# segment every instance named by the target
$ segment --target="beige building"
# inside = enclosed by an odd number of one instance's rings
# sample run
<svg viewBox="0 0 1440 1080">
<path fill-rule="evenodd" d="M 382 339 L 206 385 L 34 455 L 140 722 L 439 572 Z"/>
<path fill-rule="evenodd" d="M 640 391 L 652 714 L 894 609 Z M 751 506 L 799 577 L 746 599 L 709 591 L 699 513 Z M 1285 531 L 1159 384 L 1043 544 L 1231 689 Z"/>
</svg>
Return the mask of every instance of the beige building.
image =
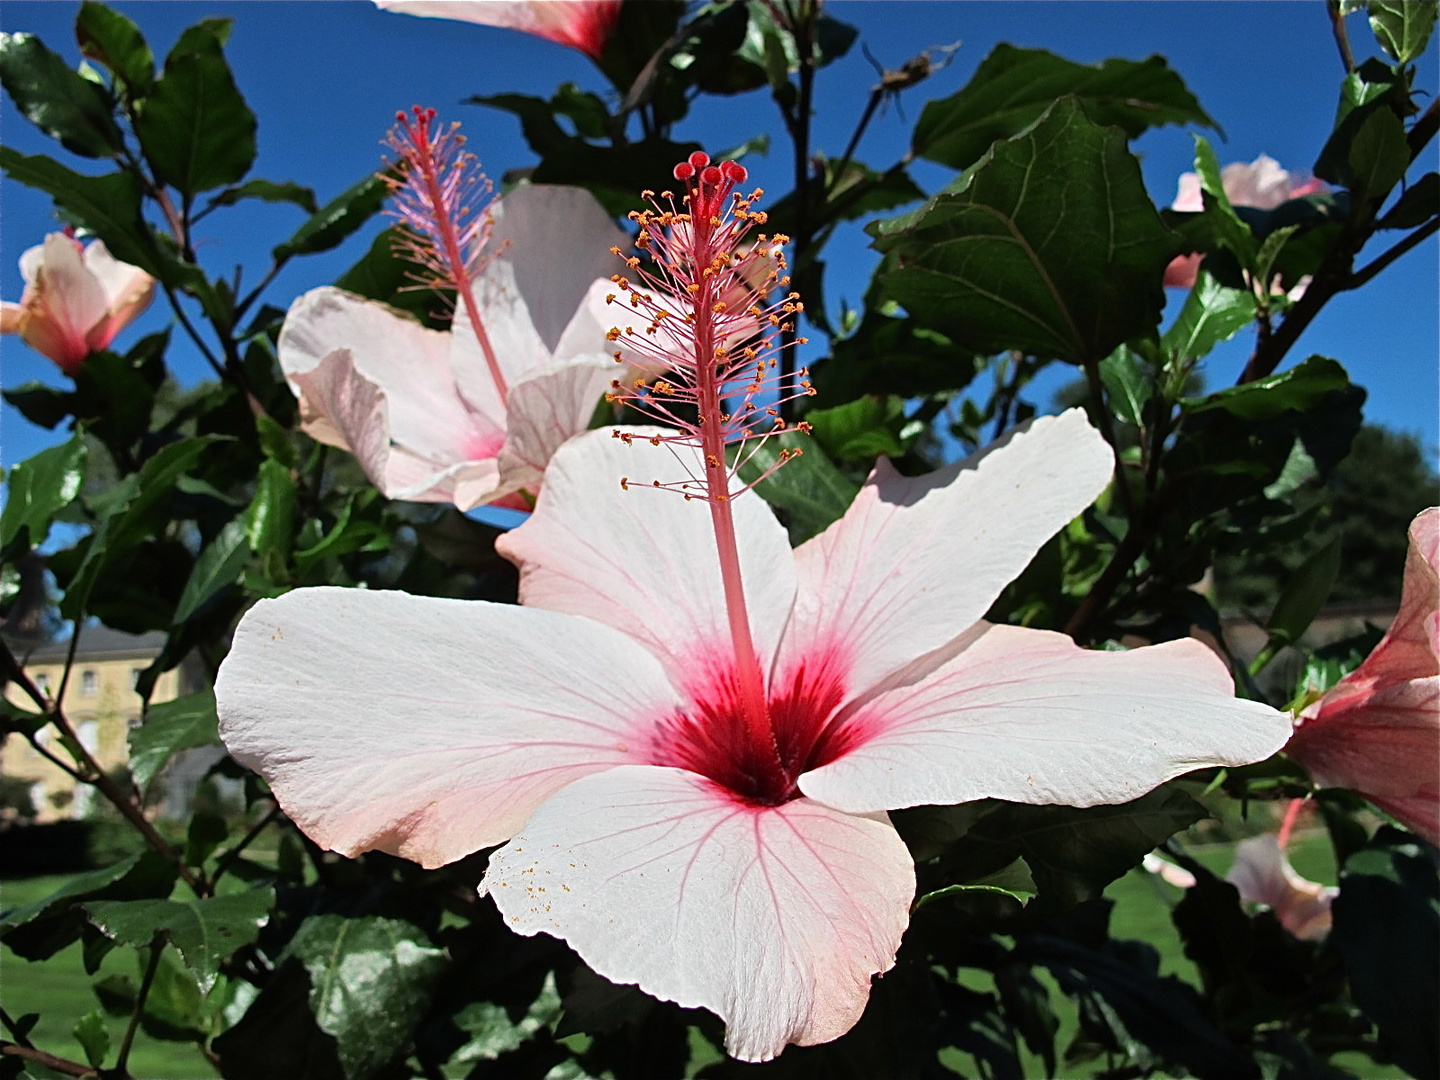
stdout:
<svg viewBox="0 0 1440 1080">
<path fill-rule="evenodd" d="M 107 772 L 128 761 L 128 733 L 140 720 L 144 703 L 135 690 L 136 681 L 162 649 L 166 635 L 158 631 L 136 636 L 101 626 L 82 626 L 69 679 L 60 704 L 81 742 Z M 85 817 L 93 792 L 88 786 L 79 785 L 19 736 L 10 736 L 0 747 L 0 772 L 7 780 L 27 782 L 38 822 Z M 51 697 L 60 692 L 70 646 L 69 640 L 37 647 L 26 653 L 16 649 L 29 677 Z M 150 701 L 164 703 L 192 690 L 184 666 L 160 675 Z M 71 760 L 51 727 L 40 732 L 39 741 L 63 760 Z M 33 711 L 29 695 L 12 683 L 4 689 L 7 700 Z M 0 814 L 13 815 L 13 808 L 0 806 Z"/>
</svg>

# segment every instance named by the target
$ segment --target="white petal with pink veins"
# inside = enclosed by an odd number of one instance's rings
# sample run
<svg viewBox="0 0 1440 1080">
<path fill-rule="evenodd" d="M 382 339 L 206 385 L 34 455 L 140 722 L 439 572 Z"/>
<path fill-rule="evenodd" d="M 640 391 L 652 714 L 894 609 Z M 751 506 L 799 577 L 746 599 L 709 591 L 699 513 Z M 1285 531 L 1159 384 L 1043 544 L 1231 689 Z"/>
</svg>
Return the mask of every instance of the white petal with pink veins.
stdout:
<svg viewBox="0 0 1440 1080">
<path fill-rule="evenodd" d="M 733 655 L 709 504 L 647 487 L 653 479 L 673 479 L 689 470 L 699 476 L 698 452 L 688 447 L 652 446 L 642 436 L 648 429 L 636 428 L 633 446 L 613 437 L 611 428 L 588 432 L 569 441 L 555 453 L 546 472 L 544 489 L 532 518 L 498 540 L 497 549 L 521 568 L 520 597 L 525 605 L 587 616 L 618 628 L 666 659 L 678 683 L 692 689 L 711 684 L 717 672 Z M 760 497 L 748 492 L 731 501 L 750 624 L 762 665 L 768 664 L 790 610 L 794 592 L 793 562 L 785 531 Z M 630 490 L 620 488 L 623 477 L 629 477 Z"/>
<path fill-rule="evenodd" d="M 1285 715 L 1261 703 L 1234 698 L 1231 678 L 1223 663 L 1202 643 L 1189 639 L 1127 651 L 1105 652 L 1081 649 L 1063 634 L 1005 626 L 983 626 L 955 656 L 913 685 L 893 686 L 836 719 L 854 726 L 858 745 L 839 759 L 800 777 L 799 786 L 809 797 L 851 812 L 926 804 L 951 804 L 989 797 L 1024 803 L 1087 806 L 1135 799 L 1166 780 L 1204 766 L 1245 764 L 1267 758 L 1286 742 L 1291 724 Z"/>
<path fill-rule="evenodd" d="M 591 290 L 598 278 L 607 281 L 622 265 L 610 249 L 630 242 L 595 198 L 586 190 L 571 186 L 526 184 L 504 195 L 492 208 L 494 225 L 485 246 L 485 260 L 473 286 L 483 324 L 506 382 L 511 385 L 535 368 L 585 352 L 606 353 L 604 330 L 596 320 Z M 462 305 L 457 306 L 455 376 L 461 391 L 476 407 L 482 408 L 493 393 L 493 378 Z M 578 317 L 589 329 L 577 340 L 566 341 L 566 352 L 559 350 L 569 326 Z"/>
<path fill-rule="evenodd" d="M 653 996 L 714 1011 L 727 1022 L 726 1050 L 741 1060 L 766 1060 L 792 1042 L 806 1045 L 829 1041 L 853 1027 L 867 1003 L 871 977 L 892 967 L 916 884 L 909 853 L 884 815 L 847 815 L 801 798 L 774 808 L 746 806 L 694 773 L 632 765 L 584 777 L 548 800 L 508 845 L 492 854 L 482 890 L 492 895 L 509 925 L 522 934 L 549 933 L 565 939 L 595 971 L 617 983 L 635 983 Z"/>
<path fill-rule="evenodd" d="M 261 601 L 242 620 L 216 686 L 223 738 L 233 757 L 265 775 L 286 813 L 320 845 L 350 855 L 376 848 L 434 867 L 509 838 L 541 802 L 580 776 L 632 760 L 646 733 L 635 731 L 634 715 L 661 713 L 675 706 L 674 692 L 656 660 L 622 635 L 595 623 L 517 607 L 341 588 L 316 588 Z"/>
<path fill-rule="evenodd" d="M 74 241 L 62 233 L 52 233 L 47 236 L 42 246 L 43 258 L 37 273 L 45 308 L 56 322 L 83 341 L 90 329 L 105 317 L 108 306 L 108 298 L 101 283 L 85 264 L 84 257 Z"/>
<path fill-rule="evenodd" d="M 902 478 L 884 458 L 842 518 L 796 550 L 797 593 L 795 615 L 784 639 L 778 673 L 784 683 L 793 667 L 825 661 L 845 676 L 850 693 L 862 692 L 911 661 L 947 643 L 975 623 L 1050 537 L 1085 509 L 1104 490 L 1113 469 L 1112 453 L 1078 408 L 1057 417 L 1043 417 L 968 460 L 919 478 Z"/>
<path fill-rule="evenodd" d="M 554 453 L 566 440 L 586 430 L 614 374 L 615 362 L 602 356 L 588 362 L 569 362 L 553 364 L 532 373 L 510 388 L 508 407 L 508 439 L 499 457 L 499 466 L 505 487 L 512 490 L 523 488 L 538 490 L 546 467 Z"/>
<path fill-rule="evenodd" d="M 327 286 L 306 292 L 290 307 L 279 339 L 278 353 L 282 368 L 298 392 L 297 374 L 314 369 L 324 357 L 337 350 L 348 350 L 354 370 L 385 393 L 389 439 L 418 457 L 447 465 L 494 456 L 503 442 L 503 420 L 473 412 L 459 395 L 449 366 L 450 334 L 433 331 L 379 303 Z"/>
</svg>

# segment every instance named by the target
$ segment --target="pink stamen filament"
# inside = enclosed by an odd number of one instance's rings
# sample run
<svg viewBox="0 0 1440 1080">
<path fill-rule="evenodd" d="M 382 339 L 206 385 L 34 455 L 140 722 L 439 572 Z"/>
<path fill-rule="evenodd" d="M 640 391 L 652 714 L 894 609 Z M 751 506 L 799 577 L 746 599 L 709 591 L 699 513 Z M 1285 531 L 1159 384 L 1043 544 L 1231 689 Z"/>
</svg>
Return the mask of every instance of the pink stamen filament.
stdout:
<svg viewBox="0 0 1440 1080">
<path fill-rule="evenodd" d="M 751 202 L 736 196 L 733 216 L 726 202 L 736 184 L 745 180 L 745 170 L 732 162 L 716 167 L 699 152 L 675 169 L 675 178 L 688 184 L 684 213 L 671 209 L 630 215 L 642 225 L 639 245 L 653 253 L 659 273 L 644 268 L 639 258 L 626 259 L 631 270 L 660 297 L 641 291 L 619 274 L 614 279 L 633 309 L 649 321 L 644 331 L 612 329 L 610 341 L 621 341 L 662 375 L 612 384 L 611 400 L 622 400 L 680 431 L 652 436 L 649 441 L 699 445 L 704 476 L 654 485 L 707 501 L 719 561 L 735 667 L 737 707 L 761 788 L 782 801 L 793 793 L 793 781 L 782 761 L 762 668 L 748 617 L 731 501 L 750 486 L 734 487 L 735 474 L 759 447 L 745 448 L 758 421 L 771 416 L 771 427 L 758 441 L 783 427 L 775 408 L 759 409 L 753 399 L 771 390 L 781 399 L 813 393 L 802 370 L 791 384 L 775 373 L 775 330 L 802 309 L 793 293 L 773 305 L 766 300 L 773 286 L 789 284 L 767 265 L 761 282 L 753 274 L 767 254 L 783 271 L 782 237 L 761 240 L 752 250 L 737 256 L 744 234 L 765 215 L 750 212 Z M 761 342 L 729 353 L 730 339 L 761 332 Z M 665 307 L 666 294 L 689 301 L 692 311 L 683 316 Z M 698 421 L 674 410 L 673 404 L 694 407 Z M 783 450 L 780 463 L 799 452 Z M 726 399 L 739 400 L 726 413 Z M 634 436 L 616 432 L 626 442 Z"/>
<path fill-rule="evenodd" d="M 421 190 L 413 192 L 422 211 L 410 206 L 401 208 L 400 216 L 416 228 L 417 240 L 428 235 L 439 247 L 427 261 L 442 270 L 446 285 L 454 288 L 464 306 L 502 405 L 507 403 L 508 387 L 482 320 L 473 289 L 471 267 L 475 254 L 475 243 L 462 242 L 458 219 L 465 211 L 463 185 L 468 178 L 460 175 L 463 162 L 459 157 L 450 163 L 450 173 L 442 180 L 447 163 L 437 159 L 436 149 L 447 136 L 443 133 L 432 136 L 430 127 L 436 113 L 431 109 L 423 110 L 417 106 L 413 123 L 403 112 L 397 114 L 404 138 L 393 137 L 391 143 L 401 154 L 405 163 L 406 185 L 413 185 L 418 176 Z"/>
</svg>

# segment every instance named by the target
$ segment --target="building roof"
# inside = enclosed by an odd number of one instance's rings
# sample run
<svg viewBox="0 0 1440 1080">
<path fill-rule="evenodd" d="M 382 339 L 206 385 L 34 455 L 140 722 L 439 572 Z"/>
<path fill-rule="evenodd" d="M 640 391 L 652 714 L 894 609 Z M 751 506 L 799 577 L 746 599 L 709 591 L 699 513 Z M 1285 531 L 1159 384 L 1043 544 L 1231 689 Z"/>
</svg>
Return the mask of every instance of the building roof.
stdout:
<svg viewBox="0 0 1440 1080">
<path fill-rule="evenodd" d="M 99 624 L 80 627 L 75 657 L 77 663 L 109 660 L 138 659 L 152 659 L 162 651 L 167 638 L 165 632 L 155 631 L 139 634 L 129 634 Z M 21 648 L 16 649 L 18 657 L 25 665 L 63 662 L 69 653 L 70 641 L 66 639 L 41 645 L 26 652 Z"/>
</svg>

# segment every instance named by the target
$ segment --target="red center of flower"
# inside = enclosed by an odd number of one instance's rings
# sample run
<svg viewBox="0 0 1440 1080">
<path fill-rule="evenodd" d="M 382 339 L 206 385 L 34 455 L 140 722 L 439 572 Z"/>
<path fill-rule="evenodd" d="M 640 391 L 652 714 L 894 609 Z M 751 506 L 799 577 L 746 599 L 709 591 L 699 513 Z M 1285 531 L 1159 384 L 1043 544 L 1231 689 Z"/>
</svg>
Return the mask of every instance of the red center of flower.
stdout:
<svg viewBox="0 0 1440 1080">
<path fill-rule="evenodd" d="M 682 768 L 704 775 L 746 803 L 774 807 L 801 796 L 795 783 L 801 775 L 841 757 L 859 741 L 859 731 L 832 718 L 844 697 L 844 686 L 829 663 L 801 664 L 787 681 L 768 688 L 767 709 L 774 746 L 756 740 L 745 715 L 746 705 L 732 666 L 717 674 L 697 693 L 690 708 L 678 710 L 657 725 L 650 755 L 651 764 Z M 777 750 L 780 761 L 779 773 L 773 766 Z"/>
</svg>

